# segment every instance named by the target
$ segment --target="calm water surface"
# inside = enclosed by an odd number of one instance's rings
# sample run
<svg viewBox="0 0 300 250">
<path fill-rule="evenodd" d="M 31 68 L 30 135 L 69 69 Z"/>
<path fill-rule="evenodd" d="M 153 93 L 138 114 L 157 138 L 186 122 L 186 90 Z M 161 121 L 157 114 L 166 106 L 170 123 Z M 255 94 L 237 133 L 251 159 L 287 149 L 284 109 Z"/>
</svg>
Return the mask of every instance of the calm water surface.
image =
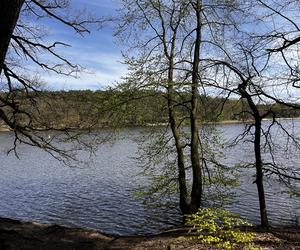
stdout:
<svg viewBox="0 0 300 250">
<path fill-rule="evenodd" d="M 31 220 L 77 227 L 87 227 L 97 229 L 109 233 L 124 235 L 133 234 L 152 233 L 180 222 L 180 216 L 177 210 L 162 211 L 158 209 L 147 209 L 137 200 L 132 197 L 132 192 L 138 184 L 142 183 L 145 179 L 135 176 L 140 170 L 132 157 L 136 156 L 137 144 L 130 136 L 126 139 L 121 139 L 112 144 L 105 144 L 100 147 L 95 157 L 88 167 L 71 168 L 64 166 L 39 149 L 24 146 L 20 148 L 20 161 L 12 154 L 8 156 L 5 153 L 11 144 L 13 135 L 9 133 L 0 133 L 0 172 L 0 217 L 6 217 L 24 220 Z M 296 224 L 300 218 L 300 201 L 296 197 L 291 198 L 283 192 L 286 188 L 271 180 L 266 187 L 266 195 L 270 218 L 273 224 Z M 243 215 L 254 223 L 259 223 L 259 214 L 256 187 L 253 183 L 253 174 L 249 171 L 241 177 L 242 186 L 236 190 L 239 202 L 231 205 L 230 209 Z M 245 143 L 228 150 L 226 162 L 232 164 L 247 159 L 251 160 L 253 156 L 252 146 Z M 232 139 L 237 133 L 243 129 L 243 125 L 225 125 L 217 127 L 224 132 L 224 140 Z M 288 157 L 289 163 L 296 166 L 300 163 L 299 156 L 293 153 L 293 157 Z M 136 136 L 140 131 L 130 130 L 132 137 Z M 300 125 L 298 121 L 295 126 L 300 132 Z"/>
</svg>

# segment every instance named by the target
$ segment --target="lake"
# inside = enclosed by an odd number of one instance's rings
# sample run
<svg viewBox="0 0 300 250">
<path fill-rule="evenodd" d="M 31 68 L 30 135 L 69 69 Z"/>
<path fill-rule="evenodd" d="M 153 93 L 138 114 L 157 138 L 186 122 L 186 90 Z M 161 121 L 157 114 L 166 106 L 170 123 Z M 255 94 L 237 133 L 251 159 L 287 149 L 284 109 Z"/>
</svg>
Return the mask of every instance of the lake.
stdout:
<svg viewBox="0 0 300 250">
<path fill-rule="evenodd" d="M 54 223 L 68 226 L 93 228 L 108 233 L 121 235 L 154 233 L 164 228 L 178 224 L 182 220 L 177 209 L 162 211 L 158 208 L 145 208 L 141 202 L 133 197 L 132 193 L 136 186 L 144 182 L 144 178 L 137 175 L 141 170 L 132 157 L 137 156 L 138 146 L 135 139 L 140 133 L 142 129 L 127 129 L 121 133 L 127 136 L 110 143 L 102 144 L 88 166 L 70 167 L 64 166 L 46 153 L 38 149 L 22 145 L 19 149 L 20 159 L 11 154 L 7 156 L 6 152 L 12 144 L 13 133 L 0 133 L 0 168 L 1 172 L 0 179 L 0 217 L 4 217 L 29 221 L 38 221 L 46 223 Z M 277 182 L 271 180 L 266 183 L 266 197 L 270 220 L 272 224 L 278 224 L 291 225 L 299 223 L 300 215 L 300 198 L 291 197 L 285 192 L 286 188 Z M 260 223 L 257 192 L 252 170 L 245 170 L 241 177 L 241 186 L 234 190 L 238 195 L 237 202 L 229 206 L 232 211 L 239 213 L 255 224 Z M 253 159 L 252 145 L 246 142 L 225 150 L 227 158 L 223 160 L 228 164 L 235 164 L 241 161 L 245 162 Z M 243 130 L 243 124 L 233 124 L 229 125 L 217 125 L 218 129 L 223 132 L 224 141 L 230 141 Z M 291 152 L 287 153 L 280 150 L 274 154 L 283 155 L 280 159 L 291 166 L 298 166 L 300 162 L 299 152 Z M 293 125 L 290 120 L 283 122 L 298 135 L 300 131 L 300 123 L 297 119 Z M 284 144 L 285 135 L 275 131 L 274 137 L 280 144 Z"/>
</svg>

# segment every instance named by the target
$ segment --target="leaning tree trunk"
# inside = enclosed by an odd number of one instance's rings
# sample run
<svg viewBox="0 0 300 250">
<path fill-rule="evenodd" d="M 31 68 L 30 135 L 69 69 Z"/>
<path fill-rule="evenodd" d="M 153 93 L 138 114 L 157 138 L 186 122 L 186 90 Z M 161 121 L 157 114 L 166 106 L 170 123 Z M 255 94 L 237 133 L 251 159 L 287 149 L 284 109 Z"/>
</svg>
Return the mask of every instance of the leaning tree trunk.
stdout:
<svg viewBox="0 0 300 250">
<path fill-rule="evenodd" d="M 261 119 L 260 117 L 256 117 L 255 128 L 255 137 L 254 144 L 255 156 L 256 164 L 255 162 L 256 170 L 256 183 L 258 192 L 261 220 L 261 226 L 263 227 L 267 227 L 269 226 L 267 212 L 265 197 L 263 179 L 263 165 L 261 155 Z"/>
<path fill-rule="evenodd" d="M 199 153 L 199 141 L 197 119 L 198 115 L 197 112 L 198 96 L 199 72 L 200 56 L 201 34 L 201 27 L 202 29 L 201 20 L 201 1 L 197 0 L 194 7 L 196 14 L 197 23 L 195 44 L 193 66 L 192 78 L 191 95 L 191 105 L 192 107 L 190 115 L 191 129 L 191 160 L 193 180 L 191 196 L 190 212 L 193 213 L 197 211 L 201 205 L 203 187 L 202 186 L 202 170 L 200 162 Z"/>
<path fill-rule="evenodd" d="M 252 112 L 252 114 L 255 120 L 255 135 L 254 142 L 255 160 L 256 174 L 256 178 L 255 182 L 257 186 L 258 191 L 259 201 L 261 220 L 261 226 L 264 227 L 269 227 L 267 212 L 265 196 L 264 190 L 263 179 L 263 164 L 261 154 L 261 124 L 262 118 L 256 105 L 252 99 L 251 95 L 247 92 L 246 87 L 247 89 L 247 82 L 246 80 L 243 84 L 239 85 L 239 93 L 240 91 L 242 97 L 246 99 L 250 108 Z"/>
<path fill-rule="evenodd" d="M 8 49 L 13 32 L 20 14 L 21 9 L 24 2 L 24 0 L 1 0 L 0 3 L 0 75 L 1 75 L 4 64 L 5 59 Z"/>
<path fill-rule="evenodd" d="M 184 154 L 182 145 L 180 138 L 180 134 L 178 130 L 178 127 L 176 123 L 176 119 L 174 109 L 173 101 L 174 97 L 173 74 L 174 66 L 173 59 L 171 56 L 170 61 L 168 76 L 168 85 L 167 89 L 168 93 L 167 93 L 169 119 L 170 125 L 175 143 L 176 150 L 177 156 L 178 174 L 179 192 L 180 204 L 180 209 L 183 215 L 184 214 L 188 214 L 189 212 L 188 196 L 187 192 L 186 177 L 184 159 Z"/>
</svg>

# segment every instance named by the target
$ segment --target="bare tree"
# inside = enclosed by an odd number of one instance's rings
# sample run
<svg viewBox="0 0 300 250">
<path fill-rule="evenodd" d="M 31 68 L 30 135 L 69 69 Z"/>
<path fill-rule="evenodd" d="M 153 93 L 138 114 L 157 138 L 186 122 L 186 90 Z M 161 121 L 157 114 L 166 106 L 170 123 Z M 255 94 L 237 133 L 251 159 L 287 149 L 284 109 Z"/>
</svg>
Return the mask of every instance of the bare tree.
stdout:
<svg viewBox="0 0 300 250">
<path fill-rule="evenodd" d="M 254 39 L 261 44 L 264 48 L 261 52 L 261 54 L 265 54 L 275 65 L 281 65 L 280 73 L 278 71 L 278 76 L 283 79 L 283 77 L 290 79 L 288 88 L 289 87 L 299 88 L 299 62 L 298 58 L 300 35 L 299 12 L 294 10 L 300 10 L 299 2 L 295 0 L 287 1 L 282 1 L 274 0 L 268 1 L 260 0 L 253 4 L 251 8 L 261 9 L 260 14 L 254 15 L 254 22 L 256 18 L 257 27 L 249 36 L 250 39 Z M 263 30 L 259 28 L 265 26 Z"/>
<path fill-rule="evenodd" d="M 286 166 L 282 166 L 278 160 L 274 152 L 276 147 L 272 137 L 272 130 L 279 127 L 287 138 L 287 145 L 291 144 L 298 149 L 300 145 L 297 137 L 289 131 L 279 119 L 277 112 L 275 108 L 275 104 L 298 109 L 299 105 L 291 103 L 277 96 L 277 92 L 280 90 L 281 84 L 276 85 L 276 78 L 271 77 L 272 71 L 268 55 L 264 54 L 266 58 L 262 57 L 259 52 L 257 56 L 256 50 L 263 52 L 265 48 L 260 46 L 260 44 L 256 44 L 252 46 L 245 47 L 240 44 L 236 46 L 239 52 L 231 53 L 227 51 L 227 60 L 213 60 L 210 65 L 207 65 L 207 69 L 215 68 L 213 75 L 217 75 L 217 81 L 211 81 L 211 86 L 227 91 L 228 96 L 233 95 L 237 95 L 246 101 L 247 105 L 245 110 L 241 111 L 251 115 L 253 122 L 245 126 L 245 131 L 236 138 L 235 143 L 239 143 L 244 140 L 250 140 L 246 137 L 249 135 L 253 136 L 253 148 L 255 160 L 254 166 L 256 171 L 254 184 L 256 183 L 258 193 L 260 210 L 261 226 L 265 227 L 269 227 L 269 223 L 265 195 L 264 180 L 265 176 L 273 176 L 286 185 L 290 185 L 290 180 L 300 180 L 300 176 L 297 172 L 297 167 Z M 271 118 L 270 124 L 263 124 L 264 118 Z M 260 107 L 263 102 L 268 109 L 263 111 Z M 263 151 L 264 155 L 268 152 L 269 158 L 263 157 Z M 241 55 L 238 57 L 228 55 L 236 55 Z"/>
<path fill-rule="evenodd" d="M 28 0 L 22 1 L 17 0 L 9 1 L 4 0 L 0 4 L 0 19 L 1 23 L 0 28 L 0 72 L 2 87 L 2 92 L 0 96 L 0 116 L 3 121 L 15 134 L 14 148 L 12 149 L 16 152 L 17 143 L 24 143 L 33 146 L 39 147 L 47 151 L 56 157 L 60 156 L 74 158 L 66 150 L 59 148 L 55 142 L 60 136 L 55 136 L 50 139 L 41 132 L 48 131 L 53 131 L 61 132 L 66 135 L 71 139 L 72 135 L 68 131 L 68 127 L 54 127 L 47 121 L 41 119 L 37 103 L 39 92 L 38 78 L 27 73 L 25 64 L 33 64 L 45 70 L 59 74 L 71 76 L 78 72 L 79 66 L 71 62 L 55 50 L 59 46 L 68 46 L 67 44 L 57 41 L 48 45 L 43 39 L 45 34 L 42 27 L 23 21 L 23 17 L 34 19 L 48 18 L 64 24 L 80 34 L 89 33 L 89 24 L 95 24 L 99 21 L 89 15 L 81 11 L 71 13 L 70 2 L 66 0 L 52 1 L 53 0 L 43 1 Z M 39 55 L 42 55 L 52 58 L 52 62 Z"/>
</svg>

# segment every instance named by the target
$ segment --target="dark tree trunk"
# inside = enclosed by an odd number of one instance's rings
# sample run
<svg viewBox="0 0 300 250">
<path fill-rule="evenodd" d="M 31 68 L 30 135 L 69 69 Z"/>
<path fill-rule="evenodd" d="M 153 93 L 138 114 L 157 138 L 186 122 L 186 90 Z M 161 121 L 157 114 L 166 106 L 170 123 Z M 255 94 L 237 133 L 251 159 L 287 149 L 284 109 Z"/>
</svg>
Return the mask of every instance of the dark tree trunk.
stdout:
<svg viewBox="0 0 300 250">
<path fill-rule="evenodd" d="M 202 195 L 202 170 L 199 157 L 199 141 L 197 120 L 198 92 L 199 76 L 198 78 L 199 72 L 200 56 L 201 34 L 201 27 L 202 29 L 201 20 L 201 1 L 197 0 L 194 7 L 196 14 L 197 22 L 196 35 L 194 55 L 193 66 L 192 78 L 191 97 L 191 104 L 192 108 L 190 116 L 191 126 L 191 160 L 193 177 L 193 181 L 192 188 L 190 209 L 191 213 L 196 212 L 201 205 Z"/>
<path fill-rule="evenodd" d="M 246 99 L 251 110 L 255 121 L 255 137 L 254 142 L 255 160 L 256 174 L 256 178 L 255 182 L 257 186 L 258 191 L 259 201 L 261 220 L 261 226 L 264 227 L 269 227 L 267 212 L 265 197 L 263 181 L 263 164 L 261 154 L 261 124 L 262 118 L 256 105 L 252 99 L 251 95 L 248 93 L 246 89 L 247 85 L 247 81 L 244 82 L 244 83 L 239 86 L 239 93 L 240 91 L 242 97 Z"/>
<path fill-rule="evenodd" d="M 0 3 L 0 75 L 1 75 L 5 59 L 10 42 L 13 32 L 20 14 L 21 8 L 24 2 L 24 0 L 1 0 Z"/>
<path fill-rule="evenodd" d="M 169 120 L 172 132 L 175 142 L 176 150 L 177 154 L 178 176 L 179 187 L 180 209 L 183 214 L 188 214 L 189 212 L 188 198 L 187 191 L 186 180 L 186 176 L 184 162 L 184 155 L 182 146 L 180 141 L 180 137 L 176 123 L 175 117 L 174 116 L 174 112 L 172 108 L 172 103 L 171 98 L 173 98 L 171 93 L 172 93 L 171 89 L 168 88 L 168 96 L 169 116 Z"/>
<path fill-rule="evenodd" d="M 183 215 L 184 214 L 188 214 L 189 212 L 188 196 L 187 192 L 186 179 L 183 148 L 181 144 L 180 138 L 180 134 L 177 126 L 174 111 L 173 99 L 174 97 L 173 74 L 173 70 L 174 65 L 172 57 L 171 56 L 170 61 L 168 76 L 168 89 L 167 87 L 168 95 L 168 104 L 169 120 L 173 136 L 175 141 L 175 145 L 177 154 L 178 176 L 179 187 L 180 209 Z"/>
<path fill-rule="evenodd" d="M 174 108 L 174 101 L 175 96 L 174 83 L 174 55 L 176 43 L 177 32 L 178 26 L 172 29 L 173 33 L 171 41 L 171 46 L 169 54 L 168 51 L 168 44 L 165 37 L 166 33 L 163 33 L 163 37 L 164 51 L 165 55 L 168 60 L 168 64 L 169 68 L 168 67 L 167 91 L 168 113 L 169 117 L 169 121 L 175 143 L 176 150 L 177 156 L 178 178 L 179 190 L 179 200 L 180 198 L 179 204 L 181 212 L 185 215 L 189 213 L 189 206 L 187 189 L 186 178 L 186 174 L 185 169 L 183 145 L 182 146 L 180 131 L 176 119 L 176 114 Z"/>
<path fill-rule="evenodd" d="M 267 227 L 269 226 L 267 213 L 265 197 L 263 179 L 263 165 L 261 155 L 261 117 L 256 117 L 255 130 L 255 136 L 254 145 L 256 164 L 255 162 L 256 168 L 256 182 L 259 198 L 260 211 L 261 219 L 261 226 L 263 227 Z"/>
</svg>

